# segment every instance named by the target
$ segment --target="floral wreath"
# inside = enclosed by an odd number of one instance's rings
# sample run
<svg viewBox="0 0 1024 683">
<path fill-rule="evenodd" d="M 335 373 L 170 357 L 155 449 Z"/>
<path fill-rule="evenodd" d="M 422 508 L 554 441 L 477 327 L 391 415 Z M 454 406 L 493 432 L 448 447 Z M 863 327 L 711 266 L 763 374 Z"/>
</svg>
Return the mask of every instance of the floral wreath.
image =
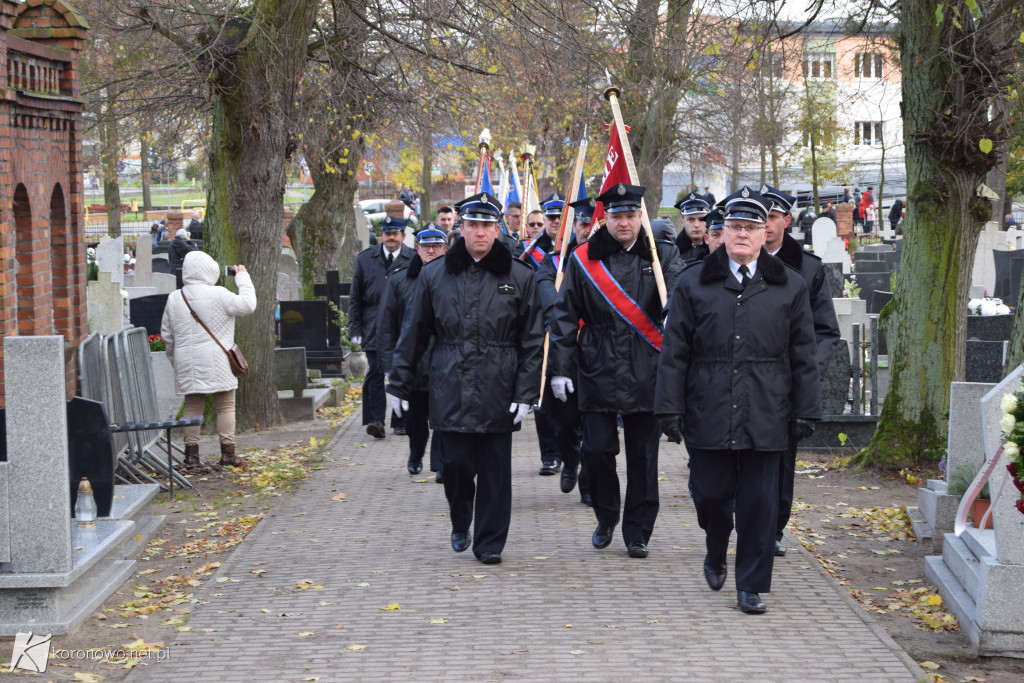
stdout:
<svg viewBox="0 0 1024 683">
<path fill-rule="evenodd" d="M 1015 502 L 1015 508 L 1024 515 L 1024 456 L 1021 451 L 1024 441 L 1024 385 L 1021 390 L 1005 395 L 1001 402 L 1001 407 L 1004 414 L 1000 422 L 1000 426 L 1005 436 L 1005 440 L 1001 449 L 1009 461 L 1007 468 L 1020 495 Z"/>
</svg>

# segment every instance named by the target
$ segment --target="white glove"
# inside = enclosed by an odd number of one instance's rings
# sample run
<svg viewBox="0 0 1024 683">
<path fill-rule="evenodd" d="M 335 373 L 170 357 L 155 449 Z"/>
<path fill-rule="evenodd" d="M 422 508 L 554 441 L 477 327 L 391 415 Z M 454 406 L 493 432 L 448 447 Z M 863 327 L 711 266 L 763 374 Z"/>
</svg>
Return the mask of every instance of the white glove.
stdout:
<svg viewBox="0 0 1024 683">
<path fill-rule="evenodd" d="M 554 376 L 550 381 L 552 392 L 557 399 L 563 402 L 567 402 L 568 394 L 574 392 L 574 385 L 571 378 L 563 376 Z"/>
<path fill-rule="evenodd" d="M 529 412 L 530 408 L 529 404 L 524 404 L 512 403 L 509 410 L 510 413 L 515 413 L 515 417 L 512 424 L 519 424 Z"/>
<path fill-rule="evenodd" d="M 395 396 L 391 396 L 391 407 L 396 417 L 402 417 L 403 413 L 409 411 L 409 402 L 406 400 L 402 400 Z"/>
<path fill-rule="evenodd" d="M 351 337 L 350 341 L 354 344 L 358 346 L 361 346 L 362 337 L 361 336 L 357 336 L 355 337 Z"/>
</svg>

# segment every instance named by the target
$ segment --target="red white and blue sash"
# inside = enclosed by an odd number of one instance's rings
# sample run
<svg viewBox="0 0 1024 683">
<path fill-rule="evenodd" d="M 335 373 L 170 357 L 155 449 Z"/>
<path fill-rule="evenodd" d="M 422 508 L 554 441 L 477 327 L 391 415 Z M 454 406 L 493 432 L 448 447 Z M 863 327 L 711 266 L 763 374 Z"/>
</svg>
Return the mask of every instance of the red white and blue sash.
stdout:
<svg viewBox="0 0 1024 683">
<path fill-rule="evenodd" d="M 623 289 L 600 260 L 590 260 L 588 253 L 588 244 L 584 243 L 573 252 L 573 258 L 577 261 L 588 278 L 614 311 L 634 329 L 647 343 L 660 352 L 663 338 L 660 330 L 641 307 Z"/>
<path fill-rule="evenodd" d="M 538 268 L 546 254 L 546 252 L 539 247 L 535 246 L 533 248 L 526 251 L 524 251 L 523 260 L 528 259 Z M 524 244 L 524 248 L 528 248 L 528 245 Z"/>
</svg>

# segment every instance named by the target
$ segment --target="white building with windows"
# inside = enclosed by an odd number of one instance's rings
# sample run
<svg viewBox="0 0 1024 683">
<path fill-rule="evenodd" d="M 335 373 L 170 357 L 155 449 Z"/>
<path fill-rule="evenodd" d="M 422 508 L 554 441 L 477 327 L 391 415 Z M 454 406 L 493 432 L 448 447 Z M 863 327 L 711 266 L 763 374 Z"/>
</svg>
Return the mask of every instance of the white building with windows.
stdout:
<svg viewBox="0 0 1024 683">
<path fill-rule="evenodd" d="M 773 58 L 775 87 L 785 92 L 790 121 L 785 126 L 785 139 L 778 147 L 781 158 L 779 183 L 782 189 L 803 199 L 811 193 L 810 173 L 806 161 L 810 138 L 809 131 L 801 129 L 798 103 L 802 95 L 815 87 L 824 96 L 820 116 L 837 135 L 827 143 L 831 150 L 830 163 L 842 170 L 839 178 L 819 180 L 819 193 L 822 202 L 842 192 L 843 185 L 865 189 L 873 186 L 876 204 L 883 208 L 906 194 L 902 120 L 900 111 L 901 93 L 901 73 L 893 51 L 884 34 L 869 34 L 847 37 L 840 32 L 836 23 L 826 21 L 814 24 L 806 31 L 777 45 Z M 693 182 L 702 187 L 709 186 L 717 198 L 725 197 L 732 185 L 732 158 L 721 163 L 701 166 L 700 172 L 693 174 Z M 762 171 L 760 147 L 748 139 L 742 148 L 737 184 L 759 185 Z M 666 167 L 662 205 L 672 205 L 677 192 L 690 184 L 691 171 L 685 159 Z M 716 149 L 727 157 L 729 146 L 715 145 Z M 884 172 L 884 185 L 882 201 L 877 194 Z M 765 174 L 770 184 L 772 175 L 769 165 Z M 704 103 L 714 107 L 713 96 Z M 722 130 L 723 138 L 732 133 Z M 751 81 L 751 90 L 759 86 Z"/>
</svg>

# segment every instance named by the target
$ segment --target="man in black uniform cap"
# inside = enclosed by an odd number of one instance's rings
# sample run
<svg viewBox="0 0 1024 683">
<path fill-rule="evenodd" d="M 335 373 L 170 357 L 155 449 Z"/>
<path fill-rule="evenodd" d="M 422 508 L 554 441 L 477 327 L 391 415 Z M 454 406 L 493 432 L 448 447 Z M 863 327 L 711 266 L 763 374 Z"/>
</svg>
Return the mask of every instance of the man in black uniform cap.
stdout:
<svg viewBox="0 0 1024 683">
<path fill-rule="evenodd" d="M 424 265 L 444 255 L 448 243 L 446 233 L 433 223 L 428 223 L 426 227 L 416 233 L 416 253 L 407 266 L 397 268 L 388 276 L 378 315 L 377 338 L 382 370 L 386 375 L 390 374 L 393 351 L 399 336 L 406 309 Z M 405 410 L 397 399 L 392 397 L 393 412 L 400 417 L 405 414 L 410 447 L 407 470 L 411 476 L 422 472 L 422 462 L 429 435 L 429 367 L 432 343 L 417 364 L 418 377 Z M 440 472 L 439 462 L 440 450 L 436 430 L 431 449 L 430 471 Z"/>
<path fill-rule="evenodd" d="M 705 577 L 712 590 L 721 590 L 726 578 L 728 541 L 733 528 L 733 498 L 735 502 L 737 541 L 735 579 L 739 609 L 745 613 L 761 613 L 767 610 L 759 594 L 771 590 L 780 460 L 790 441 L 808 436 L 821 413 L 820 388 L 810 304 L 802 276 L 763 250 L 764 224 L 771 202 L 745 186 L 725 207 L 726 233 L 724 246 L 681 274 L 670 298 L 655 393 L 655 411 L 670 442 L 686 442 L 698 521 L 706 533 Z"/>
<path fill-rule="evenodd" d="M 511 518 L 511 434 L 538 398 L 543 338 L 542 314 L 533 270 L 515 259 L 499 240 L 501 204 L 488 193 L 479 193 L 458 204 L 462 218 L 461 238 L 455 241 L 444 257 L 425 266 L 407 312 L 393 358 L 388 390 L 404 410 L 416 385 L 416 363 L 433 339 L 430 365 L 429 410 L 431 423 L 440 436 L 443 479 L 452 525 L 451 544 L 456 553 L 468 549 L 470 524 L 475 521 L 473 552 L 483 564 L 500 564 Z"/>
<path fill-rule="evenodd" d="M 381 223 L 381 244 L 366 249 L 357 256 L 350 292 L 349 313 L 349 331 L 352 342 L 361 346 L 366 353 L 369 366 L 363 385 L 363 420 L 367 433 L 379 439 L 385 438 L 384 420 L 386 409 L 384 385 L 384 376 L 377 351 L 376 338 L 377 314 L 387 275 L 396 268 L 405 265 L 415 256 L 416 252 L 402 243 L 407 225 L 407 220 L 388 216 Z"/>
<path fill-rule="evenodd" d="M 543 231 L 536 239 L 529 242 L 519 258 L 536 269 L 537 280 L 541 278 L 540 267 L 546 256 L 554 250 L 560 219 L 564 204 L 556 195 L 543 203 L 544 215 L 544 224 Z M 534 418 L 540 450 L 541 466 L 538 473 L 543 476 L 550 476 L 558 473 L 562 466 L 558 437 L 558 426 L 548 402 L 534 410 Z M 545 307 L 545 324 L 550 312 Z M 544 301 L 544 293 L 540 292 L 541 300 Z M 553 278 L 551 284 L 553 289 Z"/>
<path fill-rule="evenodd" d="M 841 339 L 837 318 L 821 258 L 803 249 L 800 245 L 787 231 L 792 219 L 791 210 L 796 198 L 766 184 L 761 187 L 760 194 L 773 202 L 766 220 L 764 249 L 801 273 L 806 284 L 810 299 L 816 344 L 816 357 L 819 373 L 823 377 L 831 358 Z M 775 555 L 784 557 L 786 550 L 782 543 L 783 534 L 790 517 L 794 493 L 795 466 L 797 445 L 795 441 L 790 443 L 782 459 L 779 480 L 779 503 Z"/>
<path fill-rule="evenodd" d="M 559 456 L 562 461 L 560 488 L 565 493 L 571 492 L 579 480 L 581 500 L 586 505 L 593 506 L 589 490 L 586 468 L 580 468 L 581 462 L 582 421 L 576 394 L 569 394 L 564 402 L 555 400 L 551 392 L 550 379 L 546 379 L 544 410 L 549 412 L 553 420 Z M 553 250 L 545 256 L 537 270 L 538 288 L 544 312 L 545 328 L 550 331 L 557 294 L 556 284 L 560 253 Z M 567 258 L 577 245 L 586 242 L 590 229 L 593 213 L 596 206 L 596 198 L 589 197 L 570 203 L 574 210 L 574 223 L 567 251 Z"/>
<path fill-rule="evenodd" d="M 579 382 L 579 407 L 583 414 L 583 456 L 598 524 L 591 541 L 596 548 L 608 547 L 620 518 L 621 497 L 615 459 L 619 451 L 616 416 L 621 414 L 625 441 L 627 480 L 622 532 L 630 557 L 642 558 L 648 556 L 648 544 L 659 508 L 657 463 L 660 437 L 650 388 L 655 380 L 661 337 L 662 303 L 656 286 L 650 242 L 641 221 L 641 204 L 644 188 L 620 183 L 599 196 L 607 214 L 607 224 L 592 234 L 587 243 L 574 249 L 557 299 L 551 334 L 548 372 L 554 396 L 563 402 L 576 389 L 575 382 Z M 666 286 L 670 288 L 682 266 L 674 244 L 656 243 Z"/>
<path fill-rule="evenodd" d="M 674 205 L 680 212 L 682 229 L 676 241 L 681 259 L 685 262 L 700 259 L 704 254 L 699 252 L 704 245 L 704 236 L 706 232 L 705 217 L 712 208 L 703 196 L 692 192 Z"/>
</svg>

